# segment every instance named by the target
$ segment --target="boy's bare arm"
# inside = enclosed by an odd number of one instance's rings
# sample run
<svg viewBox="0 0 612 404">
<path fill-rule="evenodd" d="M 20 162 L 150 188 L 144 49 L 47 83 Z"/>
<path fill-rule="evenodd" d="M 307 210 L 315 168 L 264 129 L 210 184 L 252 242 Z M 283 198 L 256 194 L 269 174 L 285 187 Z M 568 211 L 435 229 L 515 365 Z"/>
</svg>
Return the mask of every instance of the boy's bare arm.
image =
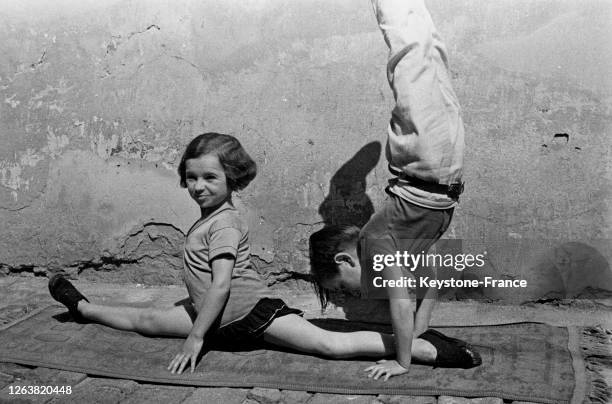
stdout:
<svg viewBox="0 0 612 404">
<path fill-rule="evenodd" d="M 414 334 L 415 338 L 420 335 L 428 329 L 433 309 L 436 303 L 437 297 L 437 288 L 429 288 L 426 293 L 421 303 L 416 312 L 414 326 Z"/>
<path fill-rule="evenodd" d="M 408 372 L 411 361 L 412 351 L 412 345 L 414 329 L 414 320 L 415 300 L 406 287 L 387 287 L 386 289 L 389 300 L 389 306 L 392 325 L 395 339 L 396 351 L 396 360 L 382 360 L 365 370 L 370 372 L 368 376 L 377 379 L 381 377 L 386 381 L 392 376 L 399 375 Z M 402 270 L 398 267 L 387 267 L 382 272 L 383 279 L 390 281 L 399 281 L 403 275 Z"/>
<path fill-rule="evenodd" d="M 409 299 L 392 299 L 389 301 L 390 313 L 395 337 L 397 356 L 397 362 L 407 370 L 411 362 L 411 351 L 414 328 L 414 303 Z"/>
</svg>

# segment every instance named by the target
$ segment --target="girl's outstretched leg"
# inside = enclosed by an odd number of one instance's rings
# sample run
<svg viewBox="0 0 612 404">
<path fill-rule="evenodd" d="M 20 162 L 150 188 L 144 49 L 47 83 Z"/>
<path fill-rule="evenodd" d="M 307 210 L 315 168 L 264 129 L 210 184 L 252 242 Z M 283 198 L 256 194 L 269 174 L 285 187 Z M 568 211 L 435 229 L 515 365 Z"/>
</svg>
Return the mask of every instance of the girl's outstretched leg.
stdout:
<svg viewBox="0 0 612 404">
<path fill-rule="evenodd" d="M 274 319 L 264 334 L 264 340 L 276 345 L 308 353 L 317 354 L 333 358 L 345 358 L 363 356 L 381 358 L 395 354 L 394 335 L 368 331 L 346 332 L 335 332 L 322 329 L 295 314 L 291 314 Z M 426 362 L 432 362 L 436 356 L 436 350 L 429 342 L 418 339 L 414 339 L 412 349 L 412 354 L 415 359 Z"/>
<path fill-rule="evenodd" d="M 55 275 L 49 281 L 49 289 L 52 296 L 67 307 L 74 318 L 78 320 L 84 319 L 118 329 L 138 332 L 143 334 L 161 336 L 177 336 L 186 337 L 190 332 L 193 325 L 192 317 L 184 306 L 178 306 L 168 309 L 140 308 L 121 306 L 109 306 L 92 304 L 66 279 L 60 275 Z"/>
<path fill-rule="evenodd" d="M 192 318 L 183 306 L 178 306 L 167 309 L 143 308 L 120 306 L 109 306 L 92 304 L 81 300 L 78 305 L 78 310 L 85 319 L 117 329 L 129 331 L 134 331 L 142 334 L 154 336 L 168 336 L 187 337 L 191 331 L 193 324 Z"/>
</svg>

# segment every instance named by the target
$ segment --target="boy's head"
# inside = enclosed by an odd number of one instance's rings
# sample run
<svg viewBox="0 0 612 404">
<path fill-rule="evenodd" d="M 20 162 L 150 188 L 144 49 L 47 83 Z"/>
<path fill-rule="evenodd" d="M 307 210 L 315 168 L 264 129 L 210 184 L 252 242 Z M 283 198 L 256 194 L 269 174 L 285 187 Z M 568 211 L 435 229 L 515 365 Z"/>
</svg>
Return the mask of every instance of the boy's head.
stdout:
<svg viewBox="0 0 612 404">
<path fill-rule="evenodd" d="M 327 226 L 310 236 L 310 256 L 311 272 L 314 282 L 315 289 L 323 308 L 325 308 L 329 299 L 329 290 L 344 289 L 354 290 L 360 288 L 360 280 L 361 270 L 357 250 L 357 245 L 360 228 L 354 226 Z"/>
<path fill-rule="evenodd" d="M 255 178 L 257 171 L 256 164 L 244 149 L 238 140 L 234 136 L 211 132 L 199 135 L 192 140 L 185 149 L 178 168 L 178 172 L 180 176 L 180 184 L 182 188 L 187 188 L 186 177 L 186 161 L 190 159 L 198 158 L 204 155 L 212 154 L 218 157 L 220 163 L 224 170 L 227 181 L 227 186 L 233 191 L 237 191 L 243 189 Z"/>
</svg>

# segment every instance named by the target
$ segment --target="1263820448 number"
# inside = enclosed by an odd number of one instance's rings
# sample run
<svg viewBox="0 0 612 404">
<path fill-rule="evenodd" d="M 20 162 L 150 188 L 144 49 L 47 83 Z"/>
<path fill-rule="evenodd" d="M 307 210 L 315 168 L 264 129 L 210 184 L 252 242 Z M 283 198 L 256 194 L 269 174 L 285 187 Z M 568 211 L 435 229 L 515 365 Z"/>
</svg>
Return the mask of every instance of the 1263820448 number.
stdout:
<svg viewBox="0 0 612 404">
<path fill-rule="evenodd" d="M 72 394 L 72 386 L 67 385 L 55 386 L 47 385 L 49 386 L 27 385 L 12 385 L 8 387 L 9 395 L 68 395 Z"/>
</svg>

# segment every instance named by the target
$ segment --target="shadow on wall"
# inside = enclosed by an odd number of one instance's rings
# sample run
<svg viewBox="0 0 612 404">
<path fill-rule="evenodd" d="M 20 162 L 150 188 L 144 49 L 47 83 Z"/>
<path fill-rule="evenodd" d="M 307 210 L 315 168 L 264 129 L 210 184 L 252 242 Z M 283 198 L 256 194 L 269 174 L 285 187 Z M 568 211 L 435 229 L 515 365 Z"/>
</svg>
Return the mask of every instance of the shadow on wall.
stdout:
<svg viewBox="0 0 612 404">
<path fill-rule="evenodd" d="M 486 302 L 498 301 L 507 304 L 522 304 L 528 302 L 551 302 L 564 299 L 581 300 L 593 300 L 608 299 L 612 297 L 612 272 L 609 262 L 594 245 L 604 249 L 609 243 L 605 240 L 592 240 L 593 245 L 577 241 L 559 243 L 553 240 L 521 239 L 466 243 L 466 239 L 458 252 L 487 251 L 484 267 L 468 268 L 459 272 L 438 269 L 438 279 L 444 280 L 453 278 L 457 280 L 484 281 L 485 277 L 502 280 L 526 280 L 527 286 L 523 288 L 495 288 L 487 287 L 441 288 L 437 298 L 443 301 L 466 300 L 476 300 Z M 445 253 L 452 251 L 441 242 L 437 247 Z"/>
<path fill-rule="evenodd" d="M 330 181 L 329 193 L 319 208 L 319 212 L 326 226 L 337 225 L 353 225 L 361 227 L 367 222 L 374 211 L 372 203 L 366 192 L 366 177 L 377 164 L 381 153 L 381 143 L 372 141 L 364 146 L 334 174 Z"/>
<path fill-rule="evenodd" d="M 567 242 L 549 250 L 539 258 L 538 262 L 531 269 L 552 280 L 547 289 L 548 293 L 542 299 L 596 299 L 608 297 L 612 294 L 612 272 L 609 264 L 605 257 L 595 248 L 582 242 Z"/>
</svg>

